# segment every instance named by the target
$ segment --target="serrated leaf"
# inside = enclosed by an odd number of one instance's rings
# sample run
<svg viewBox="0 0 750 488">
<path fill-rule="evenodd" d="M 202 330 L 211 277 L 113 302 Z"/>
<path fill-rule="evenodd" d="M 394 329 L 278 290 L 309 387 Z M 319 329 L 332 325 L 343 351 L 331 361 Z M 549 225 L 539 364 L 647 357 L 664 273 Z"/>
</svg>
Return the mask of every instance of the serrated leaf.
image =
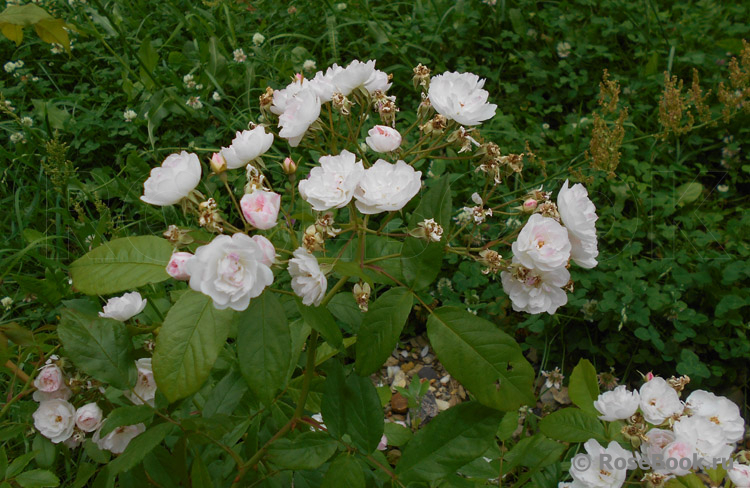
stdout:
<svg viewBox="0 0 750 488">
<path fill-rule="evenodd" d="M 404 288 L 393 288 L 387 291 L 371 304 L 368 311 L 365 315 L 357 338 L 355 369 L 360 376 L 368 376 L 380 368 L 394 349 L 411 310 L 413 302 L 413 298 L 410 291 Z"/>
<path fill-rule="evenodd" d="M 348 453 L 341 453 L 330 465 L 323 479 L 323 483 L 321 484 L 321 488 L 363 488 L 366 486 L 362 468 L 354 457 Z"/>
<path fill-rule="evenodd" d="M 258 297 L 252 300 L 249 307 L 237 316 L 237 349 L 240 360 L 240 369 L 250 389 L 268 406 L 275 393 L 286 386 L 292 347 L 290 329 L 284 309 L 272 292 L 267 290 Z"/>
<path fill-rule="evenodd" d="M 170 402 L 186 397 L 198 391 L 207 378 L 220 351 L 225 344 L 233 314 L 232 309 L 218 310 L 214 307 L 211 297 L 189 290 L 181 296 L 169 311 L 157 337 L 153 358 L 154 377 L 160 390 Z"/>
<path fill-rule="evenodd" d="M 383 412 L 377 392 L 370 379 L 353 374 L 346 378 L 341 364 L 334 360 L 328 370 L 328 375 L 323 388 L 323 397 L 321 403 L 321 412 L 329 433 L 337 439 L 348 433 L 352 444 L 366 454 L 370 453 L 375 450 L 383 434 L 384 424 Z"/>
<path fill-rule="evenodd" d="M 333 455 L 337 447 L 337 442 L 325 432 L 305 432 L 294 438 L 282 438 L 273 443 L 268 450 L 268 458 L 270 462 L 281 468 L 297 470 L 313 470 L 318 468 Z"/>
<path fill-rule="evenodd" d="M 154 414 L 152 406 L 146 405 L 138 405 L 136 406 L 128 406 L 115 408 L 107 417 L 103 423 L 100 430 L 100 438 L 104 437 L 118 427 L 133 425 L 140 423 L 148 423 Z"/>
<path fill-rule="evenodd" d="M 74 287 L 84 294 L 105 295 L 133 289 L 146 284 L 164 281 L 170 277 L 165 270 L 173 250 L 171 243 L 165 239 L 153 236 L 141 236 L 114 239 L 91 251 L 71 264 L 70 269 Z"/>
<path fill-rule="evenodd" d="M 341 348 L 343 337 L 340 329 L 330 312 L 326 308 L 320 307 L 311 307 L 303 305 L 299 299 L 296 301 L 298 309 L 304 321 L 312 328 L 318 331 L 325 340 L 335 348 Z"/>
<path fill-rule="evenodd" d="M 524 404 L 533 404 L 532 384 L 534 379 L 534 370 L 524 357 L 519 346 L 513 338 L 498 329 L 496 325 L 459 308 L 451 307 L 442 307 L 433 311 L 427 322 L 427 330 L 431 345 L 447 371 L 476 396 L 477 400 L 486 405 L 500 410 L 511 411 Z"/>
<path fill-rule="evenodd" d="M 132 342 L 125 324 L 115 320 L 86 315 L 78 311 L 70 309 L 64 309 L 62 313 L 62 319 L 57 331 L 67 357 L 81 370 L 98 380 L 124 390 L 134 386 L 136 381 L 136 370 Z"/>
<path fill-rule="evenodd" d="M 601 421 L 595 416 L 582 410 L 570 407 L 552 413 L 543 418 L 539 423 L 539 427 L 542 433 L 551 438 L 565 442 L 585 442 L 590 439 L 595 439 L 601 443 L 606 443 L 607 439 L 607 433 Z"/>
<path fill-rule="evenodd" d="M 502 417 L 502 413 L 475 402 L 471 401 L 459 404 L 439 414 L 425 427 L 417 432 L 402 451 L 402 455 L 395 472 L 402 482 L 437 480 L 455 472 L 462 466 L 482 455 L 492 444 L 497 426 Z"/>
<path fill-rule="evenodd" d="M 599 389 L 597 373 L 594 367 L 590 361 L 582 358 L 574 368 L 569 381 L 568 391 L 571 401 L 580 408 L 585 411 L 594 415 L 600 415 L 592 404 L 598 399 L 599 393 Z"/>
</svg>

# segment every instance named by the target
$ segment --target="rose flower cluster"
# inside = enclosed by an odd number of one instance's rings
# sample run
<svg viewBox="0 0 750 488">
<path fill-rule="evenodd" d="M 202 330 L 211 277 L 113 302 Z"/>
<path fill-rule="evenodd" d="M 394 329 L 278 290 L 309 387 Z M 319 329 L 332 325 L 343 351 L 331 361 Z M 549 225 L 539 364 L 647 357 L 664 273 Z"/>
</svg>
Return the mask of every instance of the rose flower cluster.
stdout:
<svg viewBox="0 0 750 488">
<path fill-rule="evenodd" d="M 639 391 L 629 391 L 624 385 L 601 394 L 593 405 L 600 414 L 599 419 L 607 422 L 626 421 L 621 432 L 636 450 L 632 452 L 626 450 L 614 440 L 605 448 L 592 438 L 583 445 L 591 463 L 572 463 L 570 474 L 573 479 L 572 483 L 560 483 L 559 487 L 586 488 L 597 487 L 618 488 L 625 483 L 628 469 L 641 467 L 645 474 L 642 480 L 650 486 L 663 486 L 668 480 L 707 468 L 725 467 L 732 482 L 739 487 L 750 486 L 750 466 L 731 459 L 737 443 L 744 437 L 745 425 L 738 406 L 729 399 L 704 390 L 695 390 L 683 401 L 679 398 L 689 378 L 685 376 L 666 380 L 649 373 Z M 604 458 L 612 469 L 599 469 Z"/>
</svg>

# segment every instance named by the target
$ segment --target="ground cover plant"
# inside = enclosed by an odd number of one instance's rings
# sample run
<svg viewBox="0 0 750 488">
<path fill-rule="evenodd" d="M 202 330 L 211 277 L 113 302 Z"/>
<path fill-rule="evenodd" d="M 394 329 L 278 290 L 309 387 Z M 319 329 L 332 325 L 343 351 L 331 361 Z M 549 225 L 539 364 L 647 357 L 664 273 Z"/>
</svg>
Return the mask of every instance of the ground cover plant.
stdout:
<svg viewBox="0 0 750 488">
<path fill-rule="evenodd" d="M 9 2 L 2 14 L 2 193 L 5 245 L 0 254 L 3 401 L 0 464 L 3 486 L 618 486 L 748 486 L 747 419 L 748 289 L 745 139 L 750 92 L 750 53 L 746 6 L 715 3 L 517 2 L 211 2 L 174 2 Z"/>
</svg>

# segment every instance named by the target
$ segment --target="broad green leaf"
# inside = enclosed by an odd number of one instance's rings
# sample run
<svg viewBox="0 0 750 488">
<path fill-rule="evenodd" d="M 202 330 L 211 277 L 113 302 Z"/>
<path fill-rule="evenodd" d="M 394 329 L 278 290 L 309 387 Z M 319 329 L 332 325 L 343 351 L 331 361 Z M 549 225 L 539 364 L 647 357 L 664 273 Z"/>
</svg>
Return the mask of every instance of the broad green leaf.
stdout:
<svg viewBox="0 0 750 488">
<path fill-rule="evenodd" d="M 726 315 L 729 311 L 741 308 L 745 305 L 746 300 L 745 300 L 739 296 L 731 294 L 727 294 L 722 297 L 715 309 L 716 316 L 722 316 Z"/>
<path fill-rule="evenodd" d="M 384 432 L 387 438 L 388 445 L 398 447 L 402 446 L 411 440 L 413 434 L 410 429 L 394 422 L 389 422 L 384 424 Z"/>
<path fill-rule="evenodd" d="M 4 479 L 5 477 L 6 472 L 8 468 L 8 461 L 7 454 L 4 447 L 0 446 L 0 479 Z"/>
<path fill-rule="evenodd" d="M 7 23 L 0 22 L 0 32 L 8 39 L 16 43 L 19 47 L 23 39 L 23 26 Z"/>
<path fill-rule="evenodd" d="M 337 447 L 337 442 L 325 432 L 305 432 L 294 438 L 282 438 L 272 444 L 268 450 L 268 460 L 280 468 L 298 470 L 313 470 L 319 467 L 333 455 Z"/>
<path fill-rule="evenodd" d="M 518 429 L 519 425 L 519 413 L 516 411 L 512 411 L 505 414 L 499 426 L 496 434 L 499 439 L 503 441 L 510 439 L 513 433 Z"/>
<path fill-rule="evenodd" d="M 34 27 L 37 34 L 43 41 L 51 44 L 55 43 L 59 44 L 69 52 L 70 52 L 70 42 L 68 33 L 65 29 L 66 25 L 65 21 L 61 19 L 54 19 L 50 18 L 40 20 Z"/>
<path fill-rule="evenodd" d="M 411 310 L 413 302 L 413 298 L 410 291 L 404 288 L 393 288 L 387 291 L 371 304 L 368 311 L 364 316 L 362 325 L 359 330 L 356 348 L 356 359 L 355 366 L 357 373 L 363 376 L 368 376 L 380 368 L 394 349 Z"/>
<path fill-rule="evenodd" d="M 101 426 L 100 437 L 104 437 L 118 427 L 132 425 L 140 423 L 148 423 L 153 416 L 153 408 L 148 405 L 138 405 L 134 406 L 128 406 L 116 408 L 109 414 Z"/>
<path fill-rule="evenodd" d="M 74 482 L 71 486 L 71 488 L 82 488 L 86 485 L 88 481 L 93 475 L 97 470 L 97 465 L 90 463 L 83 462 L 78 465 L 77 475 Z"/>
<path fill-rule="evenodd" d="M 248 387 L 240 373 L 233 368 L 212 390 L 202 409 L 202 416 L 205 418 L 211 417 L 216 414 L 223 414 L 230 415 L 239 404 L 242 398 L 247 391 Z"/>
<path fill-rule="evenodd" d="M 120 389 L 125 390 L 136 384 L 136 370 L 132 342 L 125 324 L 115 320 L 87 315 L 71 309 L 63 309 L 62 318 L 57 330 L 66 355 L 77 367 L 96 379 Z"/>
<path fill-rule="evenodd" d="M 59 486 L 59 480 L 55 474 L 49 471 L 40 469 L 35 469 L 19 474 L 15 479 L 16 483 L 25 488 L 32 488 L 55 487 Z"/>
<path fill-rule="evenodd" d="M 600 415 L 593 405 L 594 401 L 598 400 L 599 392 L 598 378 L 595 368 L 589 360 L 582 358 L 574 368 L 569 380 L 568 391 L 571 401 L 581 409 L 596 416 Z"/>
<path fill-rule="evenodd" d="M 403 246 L 401 256 L 402 272 L 407 284 L 411 285 L 413 289 L 418 290 L 429 286 L 436 278 L 439 273 L 445 244 L 442 240 L 438 242 L 430 242 L 412 237 L 407 237 Z M 449 231 L 452 203 L 448 176 L 444 176 L 434 185 L 421 196 L 419 203 L 409 219 L 409 229 L 414 230 L 418 228 L 418 224 L 427 219 L 433 219 L 443 227 L 445 236 Z"/>
<path fill-rule="evenodd" d="M 20 473 L 37 454 L 36 450 L 31 452 L 25 453 L 15 458 L 10 464 L 7 469 L 6 478 L 10 478 L 14 477 Z"/>
<path fill-rule="evenodd" d="M 351 292 L 342 292 L 335 295 L 328 304 L 327 308 L 337 320 L 343 324 L 345 329 L 350 332 L 357 333 L 361 324 L 364 313 L 360 310 Z"/>
<path fill-rule="evenodd" d="M 145 38 L 142 42 L 139 49 L 139 57 L 145 68 L 151 72 L 155 71 L 158 61 L 158 53 L 154 48 L 149 38 Z"/>
<path fill-rule="evenodd" d="M 396 473 L 403 482 L 437 480 L 455 472 L 462 466 L 482 455 L 492 444 L 497 426 L 502 417 L 501 413 L 473 401 L 462 403 L 442 412 L 416 433 L 403 450 L 401 458 L 396 468 Z"/>
<path fill-rule="evenodd" d="M 669 480 L 665 486 L 667 488 L 705 488 L 706 485 L 703 482 L 697 475 L 693 473 L 689 473 L 689 474 L 675 478 Z"/>
<path fill-rule="evenodd" d="M 696 182 L 689 182 L 691 183 L 686 183 L 680 186 L 676 189 L 676 202 L 680 207 L 696 201 L 700 197 L 703 190 L 703 184 Z"/>
<path fill-rule="evenodd" d="M 198 391 L 208 377 L 219 352 L 225 343 L 233 315 L 232 309 L 218 310 L 214 307 L 211 297 L 190 290 L 181 296 L 169 311 L 157 337 L 153 358 L 154 377 L 160 390 L 170 402 L 186 397 Z"/>
<path fill-rule="evenodd" d="M 534 436 L 521 439 L 503 458 L 503 474 L 511 472 L 516 467 L 520 465 L 532 469 L 538 469 L 558 461 L 567 447 L 560 443 L 554 441 L 540 434 Z"/>
<path fill-rule="evenodd" d="M 296 300 L 297 306 L 304 321 L 312 328 L 318 331 L 327 342 L 336 348 L 340 348 L 342 343 L 343 337 L 341 332 L 332 315 L 326 308 L 320 307 L 311 307 L 303 305 L 300 300 Z"/>
<path fill-rule="evenodd" d="M 540 431 L 552 439 L 568 442 L 585 442 L 590 439 L 595 439 L 601 443 L 607 443 L 607 433 L 601 421 L 593 415 L 582 410 L 570 407 L 559 410 L 552 413 L 543 418 L 539 424 Z"/>
<path fill-rule="evenodd" d="M 71 264 L 70 269 L 74 287 L 82 293 L 104 295 L 133 289 L 151 283 L 155 283 L 167 280 L 169 276 L 165 271 L 173 250 L 171 243 L 165 239 L 153 236 L 139 236 L 114 239 L 91 251 Z"/>
<path fill-rule="evenodd" d="M 108 466 L 110 473 L 115 474 L 129 470 L 142 461 L 154 448 L 160 444 L 176 425 L 166 422 L 152 427 L 135 437 L 128 445 L 124 452 L 111 462 Z"/>
<path fill-rule="evenodd" d="M 384 424 L 383 412 L 377 392 L 371 380 L 367 377 L 363 377 L 353 374 L 345 378 L 343 369 L 338 361 L 332 361 L 324 387 L 321 405 L 321 412 L 329 433 L 336 438 L 340 438 L 347 433 L 351 439 L 351 443 L 366 455 L 375 450 L 383 434 Z"/>
<path fill-rule="evenodd" d="M 37 434 L 34 438 L 32 445 L 32 450 L 37 451 L 36 462 L 40 468 L 49 468 L 53 466 L 56 456 L 56 449 L 54 444 L 48 439 L 40 434 Z"/>
<path fill-rule="evenodd" d="M 98 463 L 103 464 L 108 463 L 111 457 L 111 453 L 108 451 L 100 449 L 90 438 L 85 440 L 83 445 L 84 451 L 89 458 Z"/>
<path fill-rule="evenodd" d="M 442 307 L 433 311 L 427 322 L 427 331 L 430 342 L 447 371 L 473 393 L 481 403 L 500 410 L 511 411 L 524 404 L 533 404 L 535 400 L 532 391 L 534 376 L 533 369 L 523 355 L 520 348 L 513 338 L 503 332 L 494 324 L 459 308 L 451 307 Z"/>
<path fill-rule="evenodd" d="M 237 347 L 240 369 L 250 389 L 268 406 L 276 392 L 286 386 L 292 347 L 290 328 L 283 308 L 273 293 L 268 290 L 257 298 L 252 299 L 248 308 L 237 316 L 238 326 Z"/>
<path fill-rule="evenodd" d="M 362 468 L 355 458 L 348 453 L 341 453 L 330 465 L 324 477 L 321 488 L 363 488 L 366 486 Z"/>
<path fill-rule="evenodd" d="M 214 485 L 210 474 L 200 455 L 196 455 L 193 460 L 190 476 L 191 482 L 191 486 L 205 488 L 213 488 Z"/>
</svg>

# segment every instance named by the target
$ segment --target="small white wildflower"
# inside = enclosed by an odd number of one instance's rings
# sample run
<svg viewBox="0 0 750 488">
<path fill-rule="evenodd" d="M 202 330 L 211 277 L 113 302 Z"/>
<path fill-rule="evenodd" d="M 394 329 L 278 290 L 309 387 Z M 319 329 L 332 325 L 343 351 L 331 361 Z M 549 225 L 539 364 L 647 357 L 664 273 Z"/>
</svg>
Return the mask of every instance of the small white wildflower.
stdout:
<svg viewBox="0 0 750 488">
<path fill-rule="evenodd" d="M 186 105 L 187 105 L 194 109 L 201 109 L 203 106 L 199 96 L 194 96 L 192 97 L 191 97 L 187 100 Z"/>
<path fill-rule="evenodd" d="M 717 186 L 717 190 L 722 193 L 725 193 L 729 191 L 729 186 L 725 184 L 722 184 Z"/>
<path fill-rule="evenodd" d="M 461 211 L 454 219 L 459 225 L 463 225 L 467 224 L 473 220 L 473 212 L 471 208 L 467 207 L 463 207 Z"/>
<path fill-rule="evenodd" d="M 61 54 L 64 52 L 64 48 L 61 44 L 57 43 L 52 43 L 51 48 L 51 52 L 54 54 Z"/>
<path fill-rule="evenodd" d="M 21 132 L 17 132 L 12 134 L 11 133 L 10 139 L 12 143 L 26 142 L 25 141 L 25 137 L 23 133 Z"/>
<path fill-rule="evenodd" d="M 21 118 L 21 124 L 25 126 L 30 127 L 33 125 L 33 120 L 31 117 L 25 116 Z"/>
<path fill-rule="evenodd" d="M 242 48 L 238 48 L 240 49 L 235 49 L 233 52 L 234 61 L 238 63 L 240 63 L 244 62 L 247 58 L 247 57 Z"/>
<path fill-rule="evenodd" d="M 131 122 L 137 117 L 137 113 L 131 109 L 126 109 L 123 114 L 123 118 L 125 119 L 125 122 Z"/>
<path fill-rule="evenodd" d="M 340 11 L 342 11 L 346 9 L 347 8 L 347 4 L 345 2 L 341 2 L 337 4 L 336 3 L 336 8 Z"/>
<path fill-rule="evenodd" d="M 219 91 L 214 91 L 212 95 L 212 99 L 217 102 L 221 101 L 221 95 L 217 92 Z"/>
<path fill-rule="evenodd" d="M 183 82 L 189 90 L 196 86 L 196 84 L 194 80 L 194 76 L 192 74 L 188 74 L 183 77 Z"/>
<path fill-rule="evenodd" d="M 204 86 L 203 84 L 198 84 L 194 86 L 195 90 L 202 90 Z"/>
<path fill-rule="evenodd" d="M 534 39 L 536 39 L 538 34 L 536 30 L 532 28 L 529 28 L 527 31 L 526 35 L 531 38 Z"/>
<path fill-rule="evenodd" d="M 13 299 L 7 296 L 1 299 L 0 302 L 1 306 L 2 305 L 5 310 L 9 310 L 11 307 L 13 303 Z"/>
<path fill-rule="evenodd" d="M 571 45 L 567 41 L 563 41 L 558 43 L 556 47 L 557 53 L 560 58 L 565 58 L 569 56 L 571 51 Z"/>
<path fill-rule="evenodd" d="M 16 64 L 14 62 L 10 61 L 8 62 L 6 62 L 4 66 L 4 70 L 8 73 L 12 73 L 16 68 Z"/>
<path fill-rule="evenodd" d="M 16 69 L 19 69 L 23 67 L 24 66 L 24 62 L 21 60 L 19 60 L 15 62 Z"/>
<path fill-rule="evenodd" d="M 545 130 L 545 131 L 550 129 L 550 125 L 547 123 L 543 123 L 542 125 L 542 129 Z"/>
<path fill-rule="evenodd" d="M 15 109 L 12 105 L 11 101 L 9 100 L 5 100 L 5 104 L 7 109 L 11 112 L 14 112 L 15 110 Z"/>
<path fill-rule="evenodd" d="M 255 46 L 259 46 L 262 45 L 265 40 L 265 36 L 261 34 L 256 32 L 252 37 L 252 41 Z"/>
<path fill-rule="evenodd" d="M 37 76 L 33 76 L 31 79 L 32 82 L 36 82 L 40 80 L 39 79 Z"/>
<path fill-rule="evenodd" d="M 316 68 L 316 63 L 313 59 L 308 59 L 304 61 L 303 66 L 303 70 L 308 71 L 314 71 Z"/>
<path fill-rule="evenodd" d="M 483 4 L 484 3 L 490 6 L 496 6 L 497 0 L 483 0 Z M 476 312 L 475 313 L 476 315 Z"/>
</svg>

